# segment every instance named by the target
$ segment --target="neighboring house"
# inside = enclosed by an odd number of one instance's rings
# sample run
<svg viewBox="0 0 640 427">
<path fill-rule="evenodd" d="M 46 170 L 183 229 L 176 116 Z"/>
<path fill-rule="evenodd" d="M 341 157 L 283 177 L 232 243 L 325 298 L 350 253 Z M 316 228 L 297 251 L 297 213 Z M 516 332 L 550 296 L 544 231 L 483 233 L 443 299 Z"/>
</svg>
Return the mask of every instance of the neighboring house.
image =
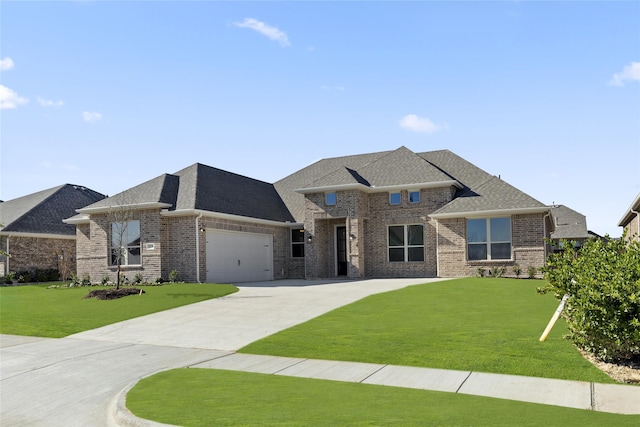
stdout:
<svg viewBox="0 0 640 427">
<path fill-rule="evenodd" d="M 632 203 L 618 223 L 618 227 L 619 226 L 623 227 L 624 231 L 628 239 L 636 240 L 640 240 L 640 194 L 639 194 Z"/>
<path fill-rule="evenodd" d="M 56 187 L 0 203 L 0 247 L 11 256 L 0 256 L 0 275 L 4 275 L 8 272 L 17 272 L 40 269 L 61 269 L 62 264 L 75 273 L 76 237 L 75 226 L 63 223 L 63 219 L 75 214 L 75 210 L 105 198 L 105 196 L 87 188 L 69 184 Z"/>
<path fill-rule="evenodd" d="M 172 270 L 178 270 L 180 281 L 234 282 L 291 278 L 328 278 L 468 276 L 477 274 L 478 268 L 512 267 L 517 263 L 523 270 L 544 265 L 546 251 L 544 239 L 554 230 L 549 207 L 447 150 L 417 153 L 402 147 L 396 150 L 321 160 L 273 184 L 263 182 L 200 164 L 195 164 L 174 174 L 166 174 L 79 210 L 80 214 L 66 221 L 77 226 L 78 276 L 90 275 L 94 281 L 108 275 L 112 280 L 117 270 L 115 252 L 123 250 L 123 270 L 130 279 L 140 272 L 146 280 L 166 278 Z M 123 242 L 117 235 L 124 225 L 128 230 Z"/>
<path fill-rule="evenodd" d="M 562 248 L 564 240 L 571 241 L 577 247 L 581 247 L 587 239 L 601 237 L 591 232 L 587 228 L 587 224 L 585 216 L 563 205 L 554 205 L 550 207 L 551 209 L 551 217 L 554 224 L 554 229 L 549 238 L 558 245 L 552 247 L 552 251 L 556 251 Z"/>
</svg>

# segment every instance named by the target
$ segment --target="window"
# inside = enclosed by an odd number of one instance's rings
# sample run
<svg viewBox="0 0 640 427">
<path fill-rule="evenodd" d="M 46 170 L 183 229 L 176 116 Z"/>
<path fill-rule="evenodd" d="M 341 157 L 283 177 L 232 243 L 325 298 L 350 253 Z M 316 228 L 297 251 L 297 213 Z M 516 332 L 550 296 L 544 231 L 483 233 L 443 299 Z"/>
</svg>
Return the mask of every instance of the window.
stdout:
<svg viewBox="0 0 640 427">
<path fill-rule="evenodd" d="M 420 191 L 410 191 L 409 194 L 409 203 L 420 203 Z"/>
<path fill-rule="evenodd" d="M 301 258 L 305 256 L 304 253 L 305 246 L 304 243 L 304 229 L 291 229 L 291 234 L 292 257 L 297 258 Z"/>
<path fill-rule="evenodd" d="M 390 262 L 415 262 L 424 261 L 424 225 L 395 225 L 388 227 L 388 257 Z"/>
<path fill-rule="evenodd" d="M 467 219 L 467 242 L 468 260 L 500 260 L 511 259 L 511 221 L 509 217 L 504 218 L 493 218 L 471 219 Z"/>
<path fill-rule="evenodd" d="M 389 197 L 389 201 L 390 205 L 400 205 L 401 203 L 401 193 L 399 192 L 395 193 L 390 193 Z"/>
<path fill-rule="evenodd" d="M 136 220 L 135 221 L 115 222 L 111 223 L 111 265 L 118 265 L 118 259 L 120 259 L 120 265 L 141 265 L 141 250 L 140 227 L 140 222 Z"/>
<path fill-rule="evenodd" d="M 337 204 L 337 197 L 335 192 L 333 193 L 326 193 L 325 198 L 325 204 L 328 206 L 333 206 Z"/>
</svg>

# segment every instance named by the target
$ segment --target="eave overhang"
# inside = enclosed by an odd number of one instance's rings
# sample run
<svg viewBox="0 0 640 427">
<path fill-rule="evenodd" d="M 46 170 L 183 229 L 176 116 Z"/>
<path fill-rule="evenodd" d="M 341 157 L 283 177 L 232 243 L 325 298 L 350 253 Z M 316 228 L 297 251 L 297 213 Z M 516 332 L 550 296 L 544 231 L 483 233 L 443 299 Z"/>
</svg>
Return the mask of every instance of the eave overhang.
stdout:
<svg viewBox="0 0 640 427">
<path fill-rule="evenodd" d="M 237 221 L 251 223 L 255 223 L 283 227 L 300 227 L 305 225 L 302 223 L 297 223 L 286 221 L 280 221 L 257 218 L 231 214 L 194 209 L 182 209 L 180 210 L 175 210 L 171 211 L 167 210 L 162 210 L 160 213 L 161 216 L 169 217 L 192 216 L 200 216 L 208 218 L 216 218 Z"/>
<path fill-rule="evenodd" d="M 638 215 L 638 211 L 640 211 L 640 195 L 639 193 L 618 223 L 618 226 L 625 227 L 634 217 L 634 216 Z"/>
<path fill-rule="evenodd" d="M 94 207 L 90 207 L 82 208 L 75 211 L 82 214 L 96 214 L 107 213 L 115 211 L 132 210 L 157 209 L 163 209 L 170 208 L 173 204 L 158 202 L 146 202 L 144 203 L 139 203 L 120 205 L 104 206 Z"/>
<path fill-rule="evenodd" d="M 437 219 L 464 218 L 483 218 L 490 217 L 507 216 L 523 214 L 527 214 L 546 213 L 550 212 L 550 208 L 546 207 L 532 207 L 528 208 L 500 209 L 476 211 L 462 212 L 434 213 L 429 215 L 430 218 Z"/>
<path fill-rule="evenodd" d="M 0 231 L 0 236 L 15 237 L 35 238 L 58 239 L 73 240 L 77 240 L 75 235 L 56 234 L 40 233 L 16 232 Z"/>
</svg>

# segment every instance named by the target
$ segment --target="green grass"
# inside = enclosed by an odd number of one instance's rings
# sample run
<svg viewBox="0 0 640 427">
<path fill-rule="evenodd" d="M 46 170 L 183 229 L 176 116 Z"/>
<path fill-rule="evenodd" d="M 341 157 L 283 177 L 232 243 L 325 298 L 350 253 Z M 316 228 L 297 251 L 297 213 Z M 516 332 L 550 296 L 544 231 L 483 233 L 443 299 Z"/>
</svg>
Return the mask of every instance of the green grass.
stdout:
<svg viewBox="0 0 640 427">
<path fill-rule="evenodd" d="M 46 289 L 47 285 L 41 285 L 10 287 L 0 287 L 0 333 L 7 334 L 59 338 L 83 331 L 156 312 L 226 295 L 238 291 L 233 285 L 202 284 L 171 284 L 160 286 L 143 286 L 145 293 L 140 296 L 129 296 L 114 300 L 82 299 L 88 292 L 103 287 L 56 288 Z"/>
<path fill-rule="evenodd" d="M 567 331 L 564 320 L 558 321 L 546 342 L 539 342 L 539 338 L 559 303 L 550 295 L 538 295 L 535 290 L 543 282 L 534 280 L 479 278 L 467 278 L 415 286 L 372 296 L 251 344 L 240 352 L 294 357 L 339 360 L 486 372 L 611 383 L 611 379 L 584 359 L 570 342 L 561 338 Z"/>
<path fill-rule="evenodd" d="M 355 426 L 392 425 L 411 426 L 437 425 L 442 426 L 538 426 L 542 425 L 589 426 L 640 426 L 640 416 L 629 416 L 449 393 L 350 383 L 206 369 L 179 369 L 160 373 L 142 380 L 127 395 L 127 407 L 137 416 L 165 423 L 184 426 L 339 426 L 344 425 Z"/>
</svg>

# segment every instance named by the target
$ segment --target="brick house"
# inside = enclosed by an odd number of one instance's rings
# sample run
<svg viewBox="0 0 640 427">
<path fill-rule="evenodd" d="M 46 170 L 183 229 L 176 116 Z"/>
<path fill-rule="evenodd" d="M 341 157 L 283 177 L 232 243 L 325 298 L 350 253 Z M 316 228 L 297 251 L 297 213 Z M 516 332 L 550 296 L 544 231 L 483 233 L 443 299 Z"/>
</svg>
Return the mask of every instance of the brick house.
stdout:
<svg viewBox="0 0 640 427">
<path fill-rule="evenodd" d="M 554 230 L 549 207 L 447 150 L 418 153 L 401 147 L 391 151 L 323 159 L 273 184 L 263 182 L 200 164 L 193 165 L 174 174 L 166 174 L 79 210 L 78 215 L 66 221 L 77 226 L 78 276 L 91 275 L 93 280 L 115 275 L 115 254 L 118 247 L 125 255 L 124 270 L 128 278 L 140 272 L 146 281 L 165 277 L 174 269 L 184 281 L 233 282 L 289 278 L 448 277 L 475 275 L 480 268 L 520 266 L 525 272 L 529 266 L 542 267 L 546 254 L 544 239 Z M 115 232 L 127 222 L 126 239 L 119 239 Z M 114 215 L 123 211 L 129 214 L 127 221 L 117 221 Z"/>
<path fill-rule="evenodd" d="M 76 209 L 83 207 L 105 198 L 102 194 L 81 186 L 66 184 L 0 203 L 0 246 L 10 257 L 0 256 L 0 276 L 4 276 L 7 272 L 16 272 L 52 269 L 63 270 L 62 264 L 71 272 L 76 272 L 76 231 L 73 225 L 64 224 L 62 221 L 75 213 Z"/>
<path fill-rule="evenodd" d="M 639 194 L 632 203 L 618 223 L 618 226 L 622 226 L 626 234 L 627 239 L 640 240 L 640 194 Z"/>
</svg>

